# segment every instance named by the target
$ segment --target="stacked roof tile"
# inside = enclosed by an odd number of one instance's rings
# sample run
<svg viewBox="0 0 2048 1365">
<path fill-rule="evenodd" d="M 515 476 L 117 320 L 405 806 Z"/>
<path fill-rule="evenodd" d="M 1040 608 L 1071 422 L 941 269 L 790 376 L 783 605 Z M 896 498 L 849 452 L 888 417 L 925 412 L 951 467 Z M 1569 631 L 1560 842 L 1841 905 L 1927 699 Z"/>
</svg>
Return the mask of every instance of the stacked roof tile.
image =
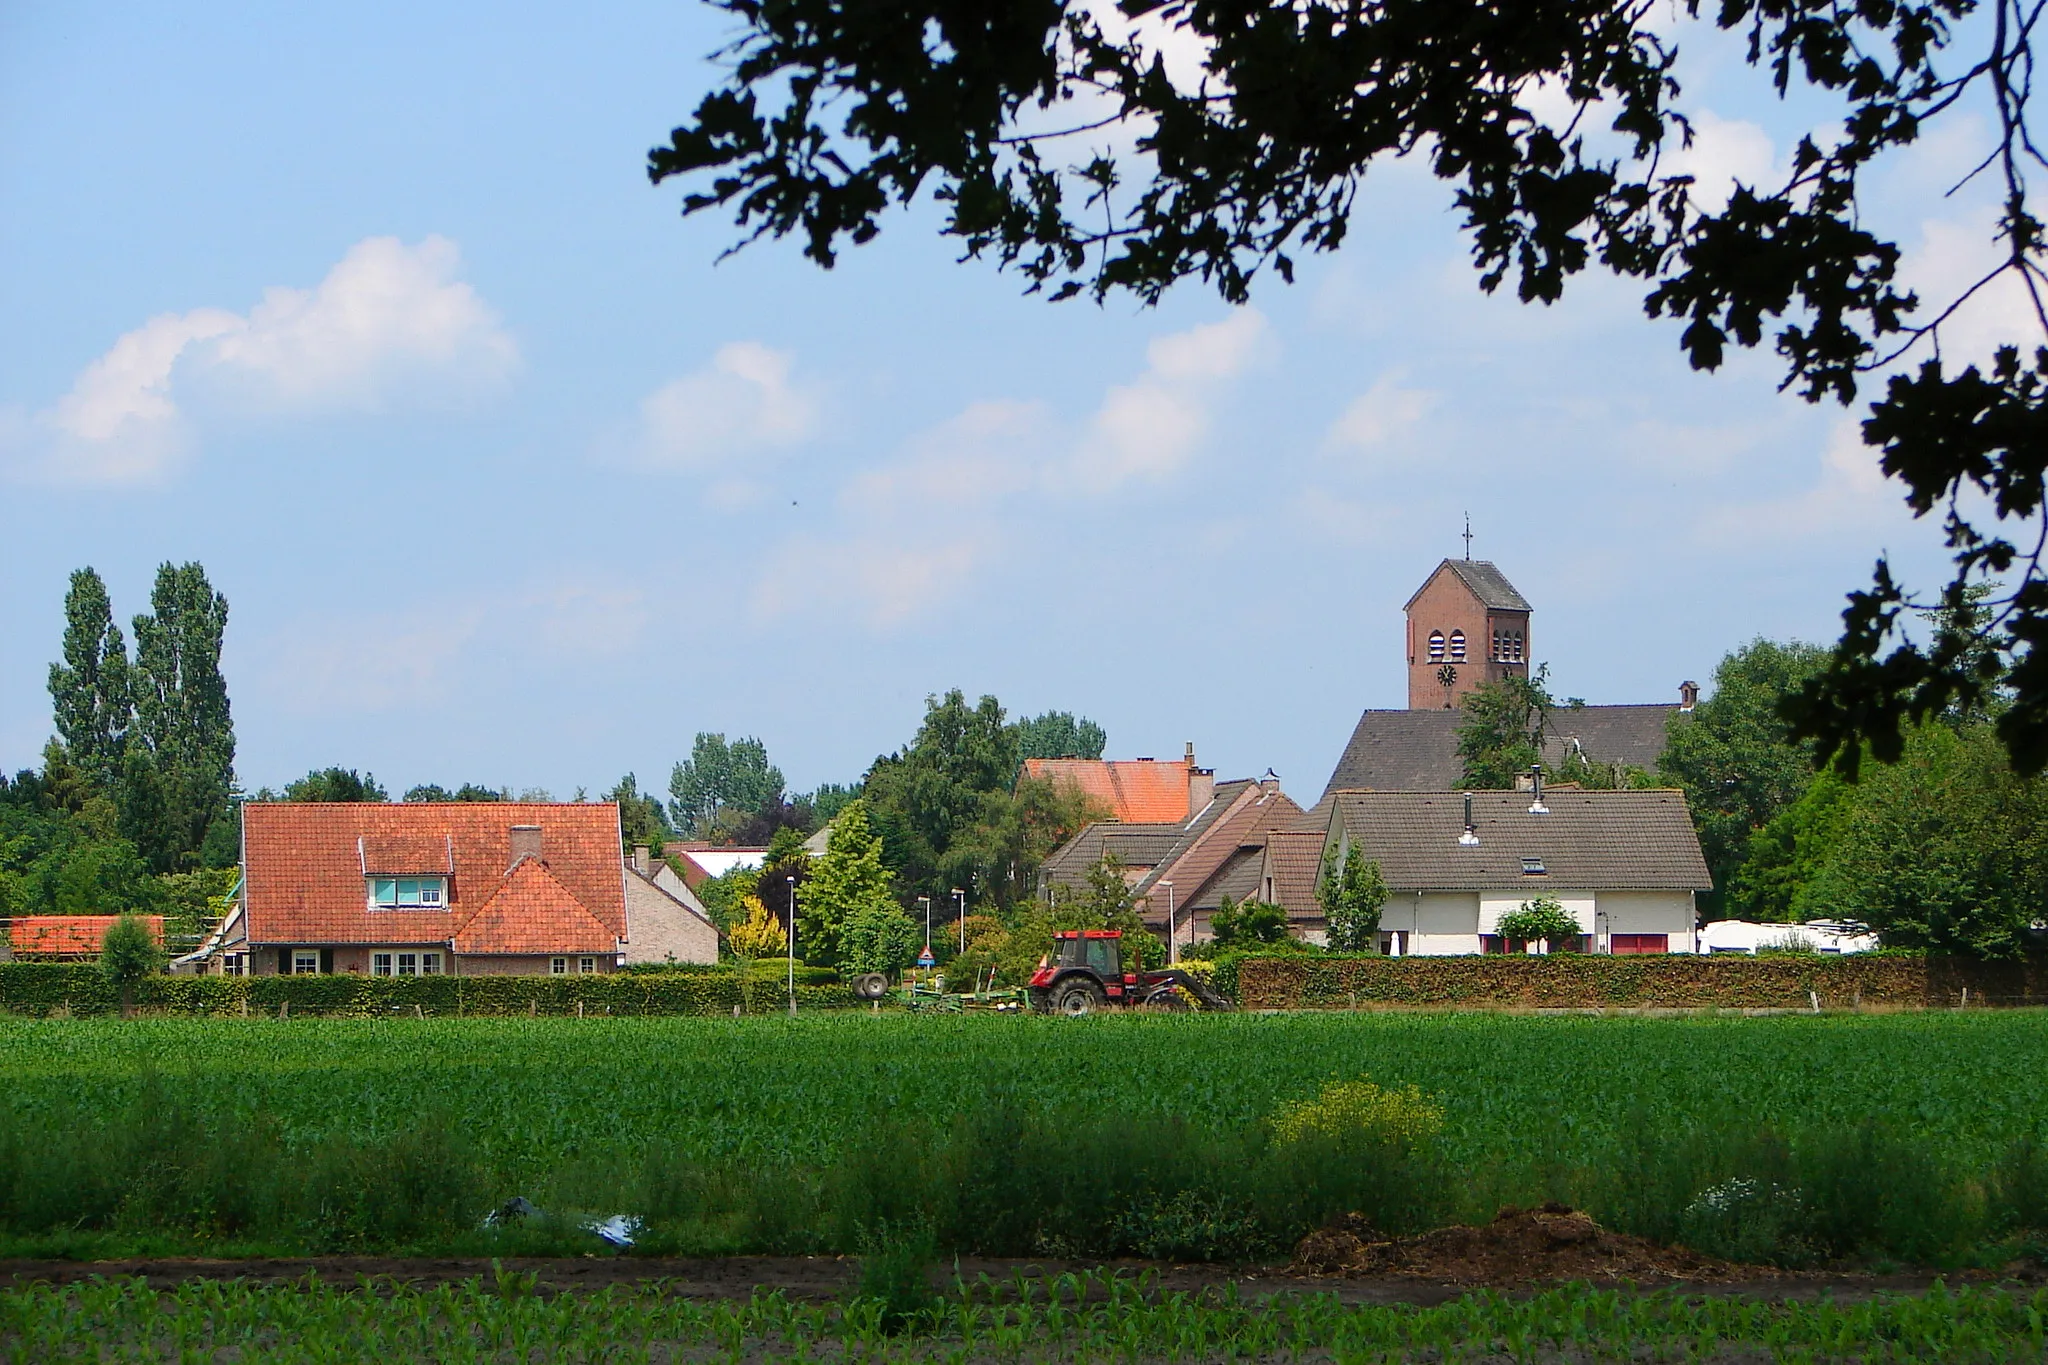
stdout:
<svg viewBox="0 0 2048 1365">
<path fill-rule="evenodd" d="M 1114 819 L 1127 823 L 1178 822 L 1190 817 L 1191 766 L 1186 760 L 1111 760 L 1068 758 L 1025 760 L 1024 771 L 1028 778 L 1051 780 L 1060 785 L 1074 787 L 1106 808 Z"/>
</svg>

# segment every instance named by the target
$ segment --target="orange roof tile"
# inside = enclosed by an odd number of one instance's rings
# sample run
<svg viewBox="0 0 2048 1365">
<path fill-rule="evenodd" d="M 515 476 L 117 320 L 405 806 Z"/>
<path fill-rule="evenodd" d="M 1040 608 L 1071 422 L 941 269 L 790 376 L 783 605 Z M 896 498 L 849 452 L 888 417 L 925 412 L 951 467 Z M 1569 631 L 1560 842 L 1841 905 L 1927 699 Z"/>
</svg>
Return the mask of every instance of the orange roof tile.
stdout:
<svg viewBox="0 0 2048 1365">
<path fill-rule="evenodd" d="M 111 915 L 23 916 L 12 920 L 9 935 L 11 949 L 16 955 L 85 956 L 98 954 L 107 931 L 119 917 Z M 164 941 L 164 917 L 159 915 L 141 916 L 159 945 Z"/>
<path fill-rule="evenodd" d="M 618 938 L 625 934 L 624 877 L 618 810 L 612 803 L 249 803 L 243 808 L 246 928 L 251 944 L 446 943 L 498 890 L 512 869 L 511 827 L 539 826 L 542 858 L 550 875 L 579 905 Z M 434 910 L 380 910 L 369 908 L 364 866 L 373 848 L 415 861 L 439 848 L 432 865 L 371 871 L 442 874 L 453 855 L 445 908 Z"/>
<path fill-rule="evenodd" d="M 1035 779 L 1049 779 L 1062 785 L 1072 785 L 1104 805 L 1116 819 L 1129 823 L 1179 822 L 1189 818 L 1189 764 L 1184 760 L 1027 759 L 1024 764 L 1025 775 Z"/>
<path fill-rule="evenodd" d="M 542 955 L 552 953 L 615 953 L 620 936 L 584 908 L 539 858 L 523 857 L 496 890 L 453 936 L 455 952 L 466 955 Z"/>
</svg>

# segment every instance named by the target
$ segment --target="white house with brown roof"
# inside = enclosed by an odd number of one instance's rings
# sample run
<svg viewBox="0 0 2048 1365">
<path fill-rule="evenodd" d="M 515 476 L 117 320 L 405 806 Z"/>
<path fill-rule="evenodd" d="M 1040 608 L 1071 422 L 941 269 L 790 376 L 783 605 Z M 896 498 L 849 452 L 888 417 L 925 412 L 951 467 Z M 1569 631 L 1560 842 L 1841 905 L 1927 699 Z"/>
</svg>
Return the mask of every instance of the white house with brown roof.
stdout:
<svg viewBox="0 0 2048 1365">
<path fill-rule="evenodd" d="M 233 974 L 355 973 L 373 976 L 595 973 L 613 971 L 626 962 L 701 951 L 707 933 L 714 960 L 717 936 L 678 877 L 672 889 L 632 871 L 622 854 L 618 807 L 610 803 L 249 803 L 243 807 L 242 886 L 234 908 L 200 951 L 179 961 L 184 970 Z M 654 955 L 643 958 L 636 934 Z"/>
<path fill-rule="evenodd" d="M 1324 821 L 1316 857 L 1333 852 L 1341 859 L 1354 844 L 1378 864 L 1391 894 L 1381 913 L 1381 949 L 1394 954 L 1449 955 L 1503 952 L 1517 949 L 1497 931 L 1501 918 L 1540 896 L 1555 898 L 1579 924 L 1583 952 L 1626 954 L 1700 951 L 1696 896 L 1712 886 L 1683 794 L 1677 791 L 1551 791 L 1420 792 L 1336 791 L 1311 815 Z"/>
</svg>

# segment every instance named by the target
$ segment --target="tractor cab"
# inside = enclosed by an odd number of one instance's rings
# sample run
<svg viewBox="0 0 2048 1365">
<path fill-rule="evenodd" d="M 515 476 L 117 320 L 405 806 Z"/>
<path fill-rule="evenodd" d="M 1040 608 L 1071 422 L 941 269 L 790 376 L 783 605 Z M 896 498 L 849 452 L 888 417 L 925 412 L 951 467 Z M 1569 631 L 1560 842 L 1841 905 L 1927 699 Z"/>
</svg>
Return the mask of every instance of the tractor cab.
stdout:
<svg viewBox="0 0 2048 1365">
<path fill-rule="evenodd" d="M 1053 950 L 1046 967 L 1055 974 L 1070 969 L 1085 969 L 1100 978 L 1113 979 L 1121 977 L 1121 930 L 1072 930 L 1055 932 Z"/>
</svg>

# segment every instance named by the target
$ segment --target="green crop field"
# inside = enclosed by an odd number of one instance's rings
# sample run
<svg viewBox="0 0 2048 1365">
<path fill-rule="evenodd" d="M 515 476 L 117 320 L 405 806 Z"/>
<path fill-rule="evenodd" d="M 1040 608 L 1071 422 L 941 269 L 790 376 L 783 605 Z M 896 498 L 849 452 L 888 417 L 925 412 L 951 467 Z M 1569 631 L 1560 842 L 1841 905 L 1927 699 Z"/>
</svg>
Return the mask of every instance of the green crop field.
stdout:
<svg viewBox="0 0 2048 1365">
<path fill-rule="evenodd" d="M 798 1019 L 0 1020 L 0 1233 L 22 1240 L 102 1236 L 304 1248 L 456 1245 L 483 1209 L 518 1193 L 545 1204 L 639 1212 L 667 1251 L 854 1250 L 886 1227 L 929 1220 L 942 1243 L 1005 1254 L 1131 1252 L 1275 1254 L 1320 1217 L 1359 1204 L 1390 1229 L 1488 1214 L 1501 1203 L 1563 1197 L 1622 1227 L 1764 1259 L 1811 1262 L 1855 1254 L 1940 1263 L 1982 1255 L 2048 1222 L 2048 1014 L 2009 1012 L 1828 1016 L 1629 1018 L 1395 1014 L 1116 1017 L 1084 1020 L 844 1013 Z M 1367 1076 L 1387 1087 L 1416 1086 L 1441 1112 L 1440 1132 L 1367 1153 L 1275 1156 L 1266 1120 L 1332 1081 Z M 1070 1182 L 1069 1168 L 1094 1171 L 1152 1231 L 1097 1227 L 1047 1191 Z M 407 1195 L 302 1195 L 286 1188 L 292 1169 L 345 1191 L 409 1180 Z M 1734 1180 L 1759 1198 L 1703 1224 L 1702 1194 Z"/>
<path fill-rule="evenodd" d="M 1090 1277 L 1008 1283 L 995 1296 L 969 1292 L 898 1323 L 886 1323 L 877 1300 L 811 1306 L 768 1295 L 737 1304 L 691 1302 L 651 1288 L 543 1297 L 513 1276 L 423 1292 L 386 1285 L 375 1295 L 316 1286 L 275 1288 L 196 1283 L 162 1296 L 135 1282 L 0 1293 L 0 1359 L 51 1365 L 120 1360 L 306 1365 L 343 1361 L 591 1365 L 681 1361 L 942 1362 L 1234 1362 L 1327 1360 L 1347 1362 L 1551 1362 L 1713 1365 L 1792 1360 L 1813 1365 L 1939 1362 L 1943 1365 L 2033 1364 L 2048 1352 L 2048 1296 L 1975 1289 L 1847 1304 L 1638 1297 L 1574 1288 L 1519 1299 L 1483 1293 L 1433 1309 L 1346 1307 L 1327 1296 L 1279 1297 L 1255 1305 L 1145 1293 L 1143 1284 Z"/>
</svg>

